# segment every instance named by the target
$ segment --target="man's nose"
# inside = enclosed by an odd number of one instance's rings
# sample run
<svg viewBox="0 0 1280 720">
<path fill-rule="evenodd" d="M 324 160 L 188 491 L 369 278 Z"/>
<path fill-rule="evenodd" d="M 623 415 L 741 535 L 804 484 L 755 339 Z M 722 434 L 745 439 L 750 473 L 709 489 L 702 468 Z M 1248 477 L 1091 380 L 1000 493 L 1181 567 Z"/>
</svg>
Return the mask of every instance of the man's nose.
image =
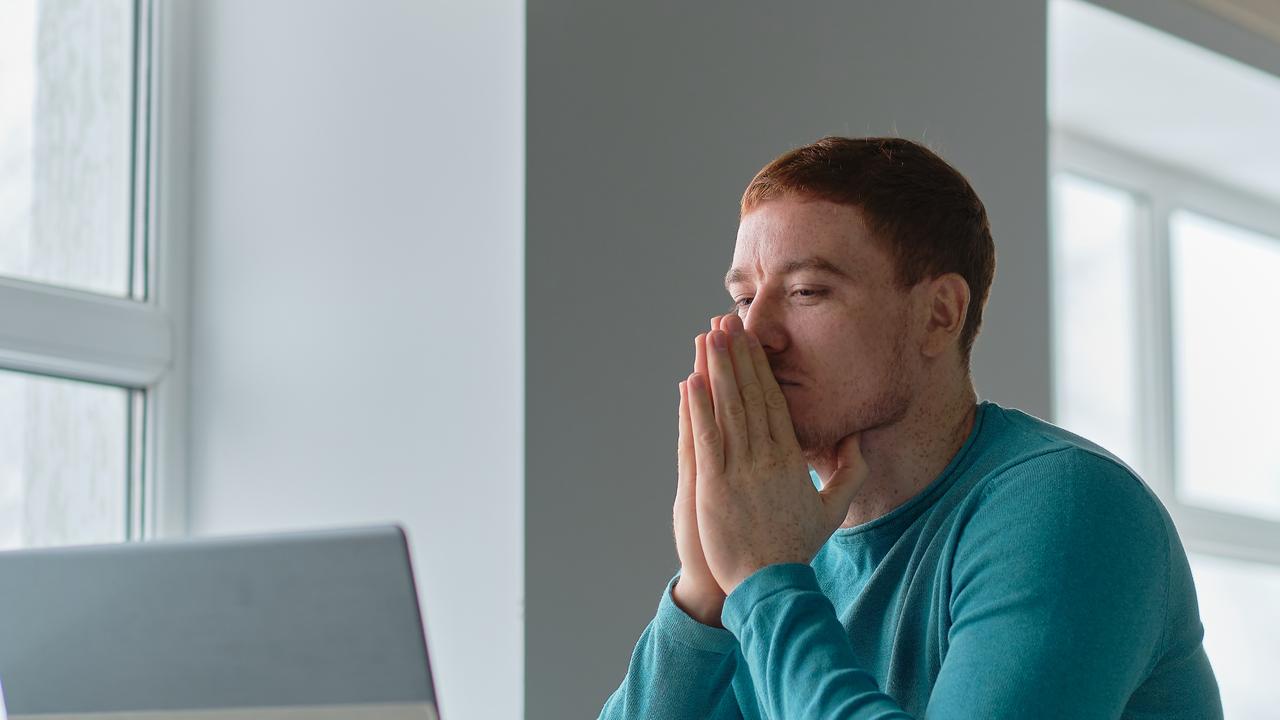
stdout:
<svg viewBox="0 0 1280 720">
<path fill-rule="evenodd" d="M 779 309 L 767 298 L 757 297 L 747 307 L 741 316 L 742 321 L 745 329 L 757 337 L 765 351 L 770 354 L 782 351 L 786 345 L 786 331 L 779 313 Z"/>
</svg>

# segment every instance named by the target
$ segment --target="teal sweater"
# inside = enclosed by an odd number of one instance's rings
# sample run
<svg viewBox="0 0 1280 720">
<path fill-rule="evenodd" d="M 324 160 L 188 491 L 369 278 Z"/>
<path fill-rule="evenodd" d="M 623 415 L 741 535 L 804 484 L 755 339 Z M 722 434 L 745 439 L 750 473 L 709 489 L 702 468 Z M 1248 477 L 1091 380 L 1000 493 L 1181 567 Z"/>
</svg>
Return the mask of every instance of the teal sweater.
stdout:
<svg viewBox="0 0 1280 720">
<path fill-rule="evenodd" d="M 978 405 L 972 433 L 938 478 L 913 498 L 877 520 L 837 531 L 810 563 L 767 566 L 746 579 L 725 601 L 722 630 L 698 623 L 673 604 L 670 582 L 632 655 L 626 678 L 605 705 L 600 718 L 793 720 L 935 718 L 1222 718 L 1219 690 L 1204 648 L 1195 590 L 1184 548 L 1163 505 L 1132 470 L 1099 446 L 1030 415 L 985 401 Z"/>
</svg>

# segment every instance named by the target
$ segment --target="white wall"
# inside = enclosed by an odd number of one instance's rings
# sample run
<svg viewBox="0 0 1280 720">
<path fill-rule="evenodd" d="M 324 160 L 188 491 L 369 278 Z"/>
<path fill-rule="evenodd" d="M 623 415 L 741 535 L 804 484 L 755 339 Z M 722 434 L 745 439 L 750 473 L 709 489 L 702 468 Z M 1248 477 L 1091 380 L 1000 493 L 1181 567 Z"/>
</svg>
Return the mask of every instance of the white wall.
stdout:
<svg viewBox="0 0 1280 720">
<path fill-rule="evenodd" d="M 523 313 L 524 3 L 516 0 L 482 2 L 223 0 L 198 3 L 195 17 L 191 357 L 190 523 L 195 535 L 400 521 L 410 532 L 443 710 L 449 720 L 513 718 L 522 715 L 523 455 Z"/>
</svg>

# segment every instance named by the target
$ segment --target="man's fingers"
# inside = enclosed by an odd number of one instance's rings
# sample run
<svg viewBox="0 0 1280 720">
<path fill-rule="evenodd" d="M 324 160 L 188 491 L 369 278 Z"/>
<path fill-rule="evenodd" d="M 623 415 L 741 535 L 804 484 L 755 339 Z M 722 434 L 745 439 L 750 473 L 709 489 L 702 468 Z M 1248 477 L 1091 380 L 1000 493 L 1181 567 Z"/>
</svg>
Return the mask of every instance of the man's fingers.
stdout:
<svg viewBox="0 0 1280 720">
<path fill-rule="evenodd" d="M 703 333 L 695 337 L 695 355 L 694 372 L 703 375 L 705 379 L 710 377 L 707 361 L 708 349 L 707 345 L 709 333 Z M 710 319 L 710 327 L 711 331 L 721 330 L 722 316 L 715 316 Z"/>
<path fill-rule="evenodd" d="M 708 345 L 708 333 L 703 333 L 696 336 L 694 341 L 695 349 L 694 374 L 699 375 L 705 380 L 711 377 L 708 361 L 709 350 Z M 680 385 L 682 389 L 682 417 L 687 416 L 691 418 L 690 399 L 691 390 L 688 380 Z M 691 423 L 688 427 L 681 427 L 685 431 L 682 436 L 688 438 L 690 458 L 694 458 L 693 449 L 695 439 Z M 714 421 L 714 389 L 708 384 L 704 383 L 704 387 L 709 396 L 709 406 L 712 410 L 712 417 Z M 715 316 L 710 319 L 711 332 L 721 329 L 722 316 Z M 690 467 L 694 466 L 691 460 Z"/>
<path fill-rule="evenodd" d="M 869 469 L 860 451 L 860 433 L 845 437 L 837 446 L 837 467 L 826 480 L 820 494 L 830 527 L 838 527 L 847 515 L 849 507 L 869 476 Z"/>
<path fill-rule="evenodd" d="M 762 387 L 757 375 L 749 344 L 749 340 L 741 320 L 735 316 L 727 316 L 722 323 L 722 329 L 730 334 L 730 349 L 737 382 L 737 387 L 743 404 L 750 451 L 758 452 L 767 446 L 771 439 L 771 435 Z"/>
<path fill-rule="evenodd" d="M 700 334 L 695 337 L 695 359 L 693 372 L 704 376 L 708 376 L 708 371 L 706 359 L 707 355 L 706 338 L 706 334 Z"/>
<path fill-rule="evenodd" d="M 749 351 L 761 389 L 768 416 L 768 423 L 772 439 L 776 442 L 782 442 L 788 438 L 795 440 L 795 434 L 785 396 L 776 380 L 764 350 L 757 337 L 751 333 L 747 333 Z"/>
<path fill-rule="evenodd" d="M 709 344 L 708 362 L 715 417 L 723 434 L 725 466 L 732 468 L 746 462 L 750 452 L 744 405 L 738 386 L 731 355 L 731 339 L 722 322 L 722 329 L 712 332 L 708 338 Z"/>
<path fill-rule="evenodd" d="M 687 384 L 689 411 L 697 472 L 698 477 L 716 477 L 722 474 L 725 466 L 724 439 L 717 422 L 708 383 L 705 376 L 695 373 L 689 377 Z"/>
<path fill-rule="evenodd" d="M 696 466 L 693 441 L 693 433 L 689 407 L 687 384 L 683 381 L 679 383 L 680 398 L 679 407 L 678 468 L 678 493 L 693 498 L 696 473 Z"/>
</svg>

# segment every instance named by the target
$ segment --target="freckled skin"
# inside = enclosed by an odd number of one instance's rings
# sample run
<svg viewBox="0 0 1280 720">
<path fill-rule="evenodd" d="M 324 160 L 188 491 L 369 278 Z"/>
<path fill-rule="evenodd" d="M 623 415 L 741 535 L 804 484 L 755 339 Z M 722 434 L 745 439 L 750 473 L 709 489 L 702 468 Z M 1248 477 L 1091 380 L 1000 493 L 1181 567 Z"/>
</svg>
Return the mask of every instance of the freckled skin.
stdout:
<svg viewBox="0 0 1280 720">
<path fill-rule="evenodd" d="M 731 296 L 751 300 L 737 311 L 747 329 L 760 339 L 776 376 L 798 381 L 800 385 L 783 387 L 804 459 L 825 479 L 835 468 L 835 446 L 850 434 L 861 433 L 861 452 L 871 472 L 842 525 L 847 527 L 878 518 L 912 497 L 936 477 L 963 443 L 971 428 L 977 397 L 960 356 L 958 339 L 969 297 L 968 285 L 955 274 L 925 280 L 908 289 L 897 285 L 892 257 L 874 238 L 856 208 L 792 196 L 765 202 L 742 217 L 731 266 L 745 271 L 746 279 L 729 287 Z M 786 275 L 779 272 L 787 261 L 815 255 L 830 260 L 851 278 L 806 269 Z M 817 297 L 797 292 L 816 288 L 827 294 Z"/>
<path fill-rule="evenodd" d="M 872 236 L 857 209 L 826 202 L 784 197 L 763 203 L 742 216 L 727 286 L 738 313 L 713 320 L 711 335 L 697 338 L 697 369 L 682 386 L 679 487 L 675 509 L 675 536 L 683 572 L 672 593 L 676 603 L 704 622 L 716 622 L 726 595 L 758 569 L 777 563 L 808 562 L 835 529 L 877 518 L 906 501 L 938 475 L 962 444 L 972 426 L 977 399 L 958 345 L 969 298 L 968 284 L 954 272 L 923 279 L 910 288 L 898 286 L 891 256 Z M 806 467 L 812 464 L 824 482 L 822 492 L 814 493 Z"/>
</svg>

